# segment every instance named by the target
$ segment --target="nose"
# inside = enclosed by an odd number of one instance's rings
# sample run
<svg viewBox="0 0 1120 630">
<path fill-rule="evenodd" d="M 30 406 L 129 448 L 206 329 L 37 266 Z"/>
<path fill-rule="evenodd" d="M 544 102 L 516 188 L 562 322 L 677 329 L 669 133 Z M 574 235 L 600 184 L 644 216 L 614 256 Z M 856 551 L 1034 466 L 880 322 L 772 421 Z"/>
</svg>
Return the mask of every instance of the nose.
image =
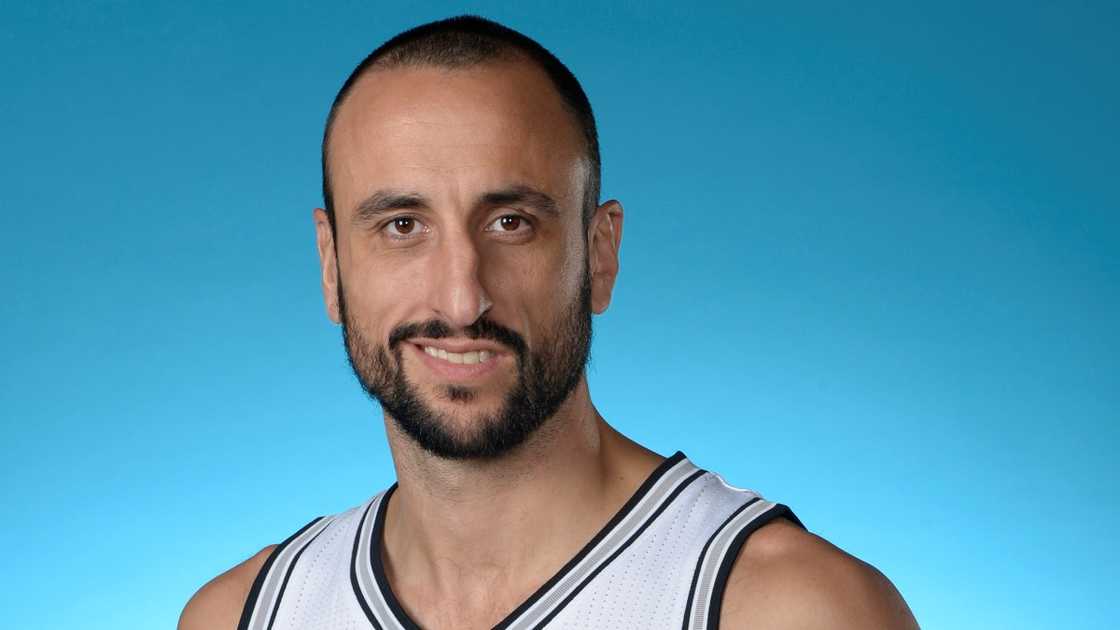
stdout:
<svg viewBox="0 0 1120 630">
<path fill-rule="evenodd" d="M 464 328 L 474 323 L 493 306 L 482 282 L 482 257 L 478 247 L 468 233 L 446 234 L 441 244 L 433 270 L 434 275 L 432 305 L 437 314 L 450 325 L 459 328 Z"/>
</svg>

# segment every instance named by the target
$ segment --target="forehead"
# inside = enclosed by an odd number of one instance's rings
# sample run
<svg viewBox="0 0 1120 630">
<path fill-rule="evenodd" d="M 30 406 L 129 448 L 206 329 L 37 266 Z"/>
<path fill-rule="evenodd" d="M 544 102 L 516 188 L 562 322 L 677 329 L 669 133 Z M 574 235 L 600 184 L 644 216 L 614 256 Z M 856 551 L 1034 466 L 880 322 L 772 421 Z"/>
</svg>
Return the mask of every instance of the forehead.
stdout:
<svg viewBox="0 0 1120 630">
<path fill-rule="evenodd" d="M 365 197 L 383 189 L 410 190 L 436 197 L 447 195 L 462 197 L 513 184 L 533 186 L 554 196 L 562 206 L 578 206 L 586 170 L 582 134 L 547 75 L 534 65 L 518 59 L 452 69 L 424 66 L 408 66 L 373 70 L 358 80 L 338 110 L 329 141 L 328 161 L 336 212 L 347 214 Z"/>
</svg>

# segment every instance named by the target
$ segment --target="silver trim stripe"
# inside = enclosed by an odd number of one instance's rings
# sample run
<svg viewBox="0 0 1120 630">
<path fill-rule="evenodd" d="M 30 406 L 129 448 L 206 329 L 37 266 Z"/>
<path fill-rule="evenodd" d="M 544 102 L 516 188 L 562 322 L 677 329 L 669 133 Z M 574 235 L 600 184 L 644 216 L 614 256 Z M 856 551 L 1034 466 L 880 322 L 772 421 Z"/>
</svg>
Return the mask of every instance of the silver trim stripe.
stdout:
<svg viewBox="0 0 1120 630">
<path fill-rule="evenodd" d="M 296 555 L 314 539 L 321 532 L 334 521 L 334 516 L 323 518 L 285 546 L 270 568 L 258 597 L 248 625 L 249 630 L 266 630 L 271 619 L 279 595 L 280 587 Z"/>
<path fill-rule="evenodd" d="M 386 602 L 373 574 L 370 566 L 372 534 L 374 523 L 386 492 L 382 492 L 375 497 L 364 515 L 357 534 L 357 555 L 355 559 L 357 566 L 355 572 L 359 588 L 363 597 L 370 608 L 381 627 L 386 630 L 405 630 L 393 613 Z"/>
<path fill-rule="evenodd" d="M 509 630 L 517 630 L 534 627 L 544 619 L 582 583 L 584 579 L 601 565 L 641 527 L 674 490 L 699 469 L 686 459 L 682 459 L 662 476 L 631 511 L 574 567 L 547 593 L 541 597 L 508 626 Z"/>
<path fill-rule="evenodd" d="M 707 630 L 707 622 L 708 612 L 711 605 L 712 591 L 718 570 L 737 534 L 761 516 L 779 504 L 760 499 L 742 511 L 716 534 L 703 560 L 696 589 L 691 604 L 691 617 L 687 627 L 693 630 Z"/>
</svg>

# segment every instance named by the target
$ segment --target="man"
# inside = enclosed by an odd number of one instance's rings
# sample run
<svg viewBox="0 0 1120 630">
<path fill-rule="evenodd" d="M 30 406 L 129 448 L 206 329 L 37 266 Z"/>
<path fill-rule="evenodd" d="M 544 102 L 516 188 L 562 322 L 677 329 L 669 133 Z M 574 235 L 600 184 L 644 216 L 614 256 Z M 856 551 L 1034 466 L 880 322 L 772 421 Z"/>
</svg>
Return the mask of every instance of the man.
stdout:
<svg viewBox="0 0 1120 630">
<path fill-rule="evenodd" d="M 584 370 L 591 340 L 591 314 L 607 310 L 618 270 L 624 211 L 616 200 L 599 204 L 599 151 L 591 108 L 576 79 L 551 54 L 523 35 L 479 18 L 462 17 L 421 26 L 396 37 L 371 54 L 346 81 L 331 110 L 323 143 L 324 208 L 313 211 L 327 314 L 342 326 L 345 346 L 357 379 L 382 407 L 399 482 L 350 511 L 314 520 L 281 544 L 270 546 L 201 588 L 184 609 L 180 629 L 397 628 L 914 628 L 916 623 L 898 593 L 880 573 L 806 531 L 788 508 L 731 486 L 692 465 L 681 453 L 665 459 L 612 430 L 590 401 Z"/>
</svg>

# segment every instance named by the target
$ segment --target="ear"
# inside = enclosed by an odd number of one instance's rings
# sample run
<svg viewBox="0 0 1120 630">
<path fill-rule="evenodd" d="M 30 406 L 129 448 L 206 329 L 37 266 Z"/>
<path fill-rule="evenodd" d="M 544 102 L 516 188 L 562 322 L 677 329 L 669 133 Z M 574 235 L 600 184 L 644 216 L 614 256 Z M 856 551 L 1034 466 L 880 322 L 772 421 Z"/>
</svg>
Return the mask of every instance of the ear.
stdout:
<svg viewBox="0 0 1120 630">
<path fill-rule="evenodd" d="M 592 289 L 592 309 L 595 314 L 602 314 L 608 308 L 619 269 L 619 251 L 622 237 L 623 217 L 623 208 L 617 200 L 609 200 L 596 209 L 588 229 L 588 247 Z"/>
<path fill-rule="evenodd" d="M 336 324 L 341 323 L 338 300 L 338 263 L 333 231 L 325 210 L 317 207 L 313 212 L 313 219 L 316 231 L 316 238 L 321 270 L 321 285 L 328 318 Z"/>
</svg>

